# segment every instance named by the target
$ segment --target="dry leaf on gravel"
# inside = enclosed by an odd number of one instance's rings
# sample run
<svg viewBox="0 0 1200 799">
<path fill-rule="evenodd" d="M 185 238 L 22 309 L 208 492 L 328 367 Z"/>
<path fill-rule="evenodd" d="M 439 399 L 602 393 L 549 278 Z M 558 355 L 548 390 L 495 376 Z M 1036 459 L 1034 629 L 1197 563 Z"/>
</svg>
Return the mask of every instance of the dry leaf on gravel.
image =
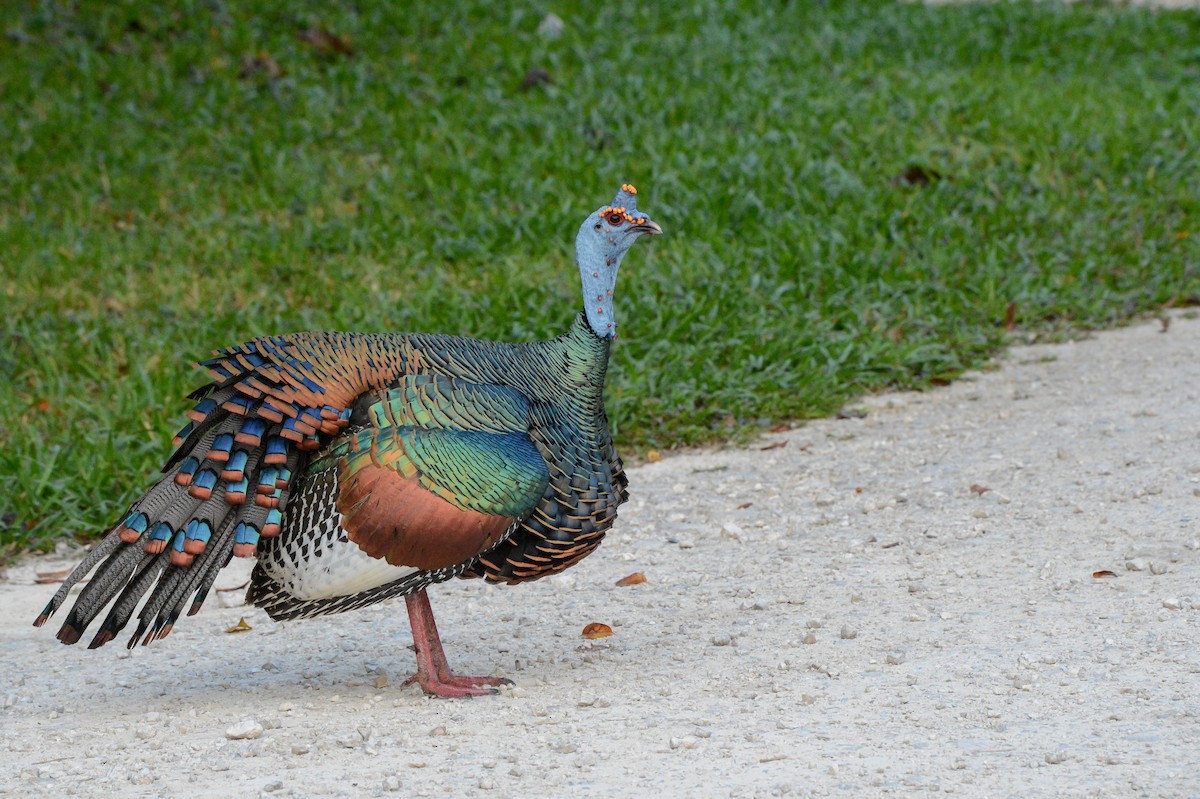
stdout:
<svg viewBox="0 0 1200 799">
<path fill-rule="evenodd" d="M 244 618 L 244 617 L 240 618 L 238 623 L 225 630 L 225 633 L 229 634 L 246 632 L 253 630 L 252 626 L 247 623 Z"/>
<path fill-rule="evenodd" d="M 47 584 L 60 582 L 70 573 L 70 569 L 62 569 L 62 570 L 42 572 L 36 572 L 35 581 L 36 584 Z"/>
<path fill-rule="evenodd" d="M 614 584 L 617 586 L 628 586 L 640 584 L 648 582 L 643 572 L 634 572 L 619 580 Z"/>
<path fill-rule="evenodd" d="M 606 637 L 613 635 L 613 629 L 604 623 L 590 623 L 583 628 L 582 636 L 589 639 L 594 639 Z"/>
</svg>

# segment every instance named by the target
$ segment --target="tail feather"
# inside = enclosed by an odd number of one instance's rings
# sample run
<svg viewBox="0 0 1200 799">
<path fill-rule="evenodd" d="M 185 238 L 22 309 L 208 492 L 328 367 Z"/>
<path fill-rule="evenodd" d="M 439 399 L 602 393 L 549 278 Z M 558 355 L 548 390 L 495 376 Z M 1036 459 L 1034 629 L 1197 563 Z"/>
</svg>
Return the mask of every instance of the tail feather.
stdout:
<svg viewBox="0 0 1200 799">
<path fill-rule="evenodd" d="M 114 595 L 126 584 L 141 562 L 154 557 L 145 553 L 140 547 L 126 545 L 120 547 L 99 566 L 96 573 L 80 594 L 57 635 L 59 640 L 68 644 L 76 643 L 89 625 Z"/>
<path fill-rule="evenodd" d="M 164 567 L 163 558 L 152 557 L 147 559 L 137 574 L 127 583 L 103 622 L 100 629 L 87 648 L 94 649 L 112 640 L 127 624 L 144 594 L 160 575 Z"/>
<path fill-rule="evenodd" d="M 179 615 L 183 606 L 208 575 L 208 568 L 215 562 L 223 566 L 228 558 L 221 558 L 219 553 L 229 553 L 233 527 L 236 521 L 236 514 L 231 514 L 222 520 L 216 536 L 194 562 L 187 567 L 171 566 L 159 581 L 142 610 L 141 617 L 149 631 L 145 643 L 165 636 Z"/>
<path fill-rule="evenodd" d="M 56 612 L 65 600 L 71 589 L 99 563 L 109 557 L 117 548 L 122 543 L 121 539 L 110 531 L 109 535 L 93 548 L 89 554 L 76 566 L 64 581 L 33 624 L 36 628 L 43 626 L 50 616 Z"/>
</svg>

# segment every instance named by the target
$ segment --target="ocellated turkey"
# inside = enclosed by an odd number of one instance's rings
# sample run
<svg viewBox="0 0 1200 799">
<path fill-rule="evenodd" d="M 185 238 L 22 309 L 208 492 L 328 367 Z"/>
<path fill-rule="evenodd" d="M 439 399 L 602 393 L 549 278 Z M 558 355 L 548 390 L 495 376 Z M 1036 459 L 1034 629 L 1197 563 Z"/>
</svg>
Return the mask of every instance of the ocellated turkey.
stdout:
<svg viewBox="0 0 1200 799">
<path fill-rule="evenodd" d="M 517 584 L 564 570 L 595 550 L 627 496 L 626 477 L 610 436 L 603 405 L 605 376 L 615 329 L 612 292 L 621 259 L 639 238 L 662 230 L 636 206 L 636 189 L 624 184 L 613 201 L 586 217 L 575 239 L 585 307 L 565 334 L 548 341 L 512 344 L 443 335 L 310 332 L 261 337 L 220 351 L 203 363 L 213 380 L 190 395 L 196 402 L 157 483 L 138 499 L 65 581 L 35 622 L 40 627 L 61 606 L 73 586 L 95 569 L 57 634 L 60 641 L 73 645 L 107 607 L 90 648 L 110 642 L 137 613 L 138 624 L 128 646 L 166 637 L 183 613 L 196 614 L 220 571 L 234 556 L 257 558 L 246 598 L 277 620 L 300 619 L 352 610 L 404 595 L 417 652 L 419 685 L 434 695 L 467 696 L 489 692 L 500 678 L 456 676 L 447 665 L 425 589 L 453 577 L 481 577 L 494 583 Z"/>
</svg>

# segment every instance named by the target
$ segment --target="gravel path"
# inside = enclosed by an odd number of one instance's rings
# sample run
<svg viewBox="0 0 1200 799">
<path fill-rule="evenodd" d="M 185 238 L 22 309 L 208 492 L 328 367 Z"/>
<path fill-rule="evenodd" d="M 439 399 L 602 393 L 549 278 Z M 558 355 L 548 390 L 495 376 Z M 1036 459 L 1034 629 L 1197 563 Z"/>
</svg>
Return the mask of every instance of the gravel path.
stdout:
<svg viewBox="0 0 1200 799">
<path fill-rule="evenodd" d="M 28 796 L 365 796 L 618 796 L 862 796 L 949 793 L 965 796 L 1200 796 L 1200 543 L 1198 539 L 1200 322 L 1178 314 L 1165 334 L 1157 321 L 1099 335 L 1083 343 L 1013 348 L 998 367 L 934 392 L 870 397 L 863 418 L 819 421 L 745 449 L 681 455 L 631 470 L 631 495 L 615 533 L 597 554 L 563 576 L 508 590 L 460 581 L 433 591 L 451 663 L 466 673 L 502 673 L 518 684 L 493 698 L 433 701 L 402 682 L 414 664 L 402 602 L 325 620 L 276 625 L 251 608 L 208 606 L 165 641 L 130 653 L 114 644 L 96 652 L 58 646 L 50 632 L 28 626 L 54 587 L 32 585 L 34 573 L 64 566 L 63 557 L 25 561 L 0 581 L 0 793 Z M 579 633 L 591 621 L 612 624 L 614 636 L 589 642 Z M 616 580 L 638 570 L 648 578 L 642 585 L 616 587 Z M 252 631 L 224 634 L 244 615 Z"/>
</svg>

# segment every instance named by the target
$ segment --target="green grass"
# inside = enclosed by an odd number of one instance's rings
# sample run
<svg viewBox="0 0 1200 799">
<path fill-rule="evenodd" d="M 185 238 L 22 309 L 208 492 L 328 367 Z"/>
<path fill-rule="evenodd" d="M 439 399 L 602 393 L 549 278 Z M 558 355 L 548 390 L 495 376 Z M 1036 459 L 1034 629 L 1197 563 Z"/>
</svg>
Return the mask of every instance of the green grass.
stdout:
<svg viewBox="0 0 1200 799">
<path fill-rule="evenodd" d="M 1010 302 L 1019 328 L 1040 334 L 1111 325 L 1169 302 L 1194 303 L 1200 290 L 1200 14 L 1091 6 L 698 2 L 680 10 L 622 1 L 556 9 L 568 22 L 562 38 L 547 42 L 534 33 L 544 7 L 513 11 L 496 4 L 320 3 L 177 3 L 172 13 L 147 0 L 9 4 L 0 60 L 0 553 L 100 530 L 139 492 L 162 459 L 199 375 L 187 365 L 216 347 L 264 333 L 316 328 L 437 331 L 516 340 L 555 335 L 581 305 L 570 250 L 579 221 L 628 180 L 669 235 L 638 245 L 622 272 L 617 309 L 623 333 L 612 367 L 609 401 L 618 441 L 628 454 L 713 441 L 770 421 L 826 414 L 862 391 L 942 383 L 1002 346 Z M 317 25 L 351 37 L 353 55 L 321 54 L 296 34 Z M 912 165 L 941 176 L 923 186 L 896 179 Z M 554 82 L 521 91 L 531 68 L 547 69 Z"/>
</svg>

